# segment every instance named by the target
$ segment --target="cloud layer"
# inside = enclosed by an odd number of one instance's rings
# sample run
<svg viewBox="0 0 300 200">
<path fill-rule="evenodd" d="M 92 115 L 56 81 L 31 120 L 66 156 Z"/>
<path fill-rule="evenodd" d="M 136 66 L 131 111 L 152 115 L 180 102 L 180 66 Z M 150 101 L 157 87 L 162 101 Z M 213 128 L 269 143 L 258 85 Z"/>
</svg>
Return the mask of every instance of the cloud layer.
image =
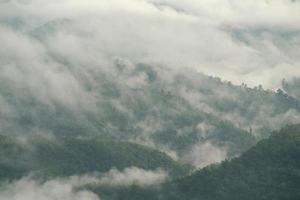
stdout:
<svg viewBox="0 0 300 200">
<path fill-rule="evenodd" d="M 63 200 L 61 199 L 68 200 L 99 200 L 98 196 L 91 192 L 83 190 L 77 190 L 70 182 L 55 180 L 48 181 L 44 183 L 40 183 L 36 181 L 32 180 L 28 178 L 24 178 L 13 183 L 12 183 L 5 186 L 0 189 L 0 200 Z"/>
<path fill-rule="evenodd" d="M 167 179 L 168 175 L 165 171 L 159 169 L 152 171 L 142 169 L 134 167 L 130 167 L 132 168 L 127 168 L 122 171 L 120 171 L 116 169 L 112 169 L 108 172 L 102 175 L 98 182 L 98 184 L 104 185 L 115 186 L 128 186 L 132 185 L 145 186 L 155 185 L 159 184 L 163 182 Z"/>
<path fill-rule="evenodd" d="M 192 149 L 188 154 L 184 156 L 183 160 L 185 160 L 185 162 L 190 163 L 198 168 L 202 168 L 214 163 L 218 163 L 226 159 L 227 157 L 227 152 L 225 148 L 224 147 L 222 148 L 212 144 L 209 142 L 205 142 L 207 143 L 198 144 L 194 145 Z"/>
<path fill-rule="evenodd" d="M 0 18 L 1 24 L 0 34 L 5 35 L 2 48 L 9 51 L 1 52 L 1 56 L 5 57 L 6 64 L 12 64 L 16 62 L 24 63 L 24 59 L 31 65 L 42 60 L 50 53 L 60 57 L 69 62 L 88 66 L 109 63 L 112 58 L 119 57 L 136 62 L 143 62 L 167 65 L 171 67 L 192 67 L 199 71 L 219 76 L 237 83 L 245 82 L 251 85 L 263 84 L 271 88 L 277 87 L 281 79 L 300 75 L 299 64 L 300 33 L 299 18 L 300 3 L 298 1 L 278 0 L 271 1 L 265 0 L 247 0 L 242 2 L 237 0 L 188 1 L 152 0 L 119 0 L 105 1 L 88 0 L 83 2 L 78 0 L 48 1 L 38 0 L 18 0 L 13 1 L 2 1 Z M 40 38 L 42 43 L 30 41 L 28 33 Z M 80 92 L 75 84 L 71 86 L 76 90 L 71 92 Z M 44 67 L 49 68 L 50 63 Z"/>
<path fill-rule="evenodd" d="M 96 185 L 99 187 L 103 186 L 108 187 L 113 187 L 120 186 L 125 187 L 135 185 L 144 187 L 159 184 L 166 180 L 168 176 L 166 172 L 159 169 L 153 171 L 149 171 L 134 167 L 127 168 L 122 171 L 116 169 L 112 169 L 106 173 L 100 174 L 96 173 L 92 174 L 77 176 L 72 176 L 68 178 L 61 178 L 49 180 L 45 182 L 35 180 L 30 177 L 25 177 L 11 183 L 3 184 L 0 188 L 0 200 L 74 200 L 100 200 L 99 196 L 92 192 L 81 188 L 88 185 Z"/>
</svg>

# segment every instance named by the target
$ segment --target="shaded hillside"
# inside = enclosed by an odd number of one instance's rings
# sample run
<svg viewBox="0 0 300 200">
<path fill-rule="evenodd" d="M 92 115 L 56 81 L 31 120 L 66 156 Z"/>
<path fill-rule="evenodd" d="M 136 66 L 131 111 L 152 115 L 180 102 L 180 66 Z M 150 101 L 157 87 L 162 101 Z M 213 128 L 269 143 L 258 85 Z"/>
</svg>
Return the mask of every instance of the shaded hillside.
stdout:
<svg viewBox="0 0 300 200">
<path fill-rule="evenodd" d="M 219 166 L 211 166 L 197 172 L 190 176 L 173 183 L 171 187 L 175 195 L 171 194 L 169 199 L 204 199 L 217 200 L 252 199 L 295 200 L 300 198 L 300 125 L 296 126 L 290 126 L 283 128 L 280 132 L 276 132 L 268 139 L 263 140 L 240 157 L 232 160 L 224 162 Z"/>
<path fill-rule="evenodd" d="M 0 141 L 0 179 L 12 179 L 27 175 L 30 173 L 34 173 L 45 178 L 68 176 L 96 172 L 106 172 L 113 168 L 121 170 L 127 167 L 136 167 L 148 170 L 153 170 L 159 168 L 164 169 L 174 176 L 178 176 L 182 175 L 188 171 L 190 167 L 180 165 L 163 153 L 153 149 L 139 145 L 126 142 L 96 139 L 86 139 L 60 138 L 56 140 L 48 139 L 41 137 L 36 137 L 30 140 L 26 141 L 26 143 L 14 140 L 5 136 L 1 136 Z"/>
</svg>

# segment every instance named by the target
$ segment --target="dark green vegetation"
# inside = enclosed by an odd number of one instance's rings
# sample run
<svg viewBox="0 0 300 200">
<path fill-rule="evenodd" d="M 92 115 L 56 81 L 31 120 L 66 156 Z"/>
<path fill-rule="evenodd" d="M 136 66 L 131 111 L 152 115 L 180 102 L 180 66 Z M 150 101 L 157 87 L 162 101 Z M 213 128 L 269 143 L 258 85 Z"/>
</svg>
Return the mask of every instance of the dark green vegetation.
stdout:
<svg viewBox="0 0 300 200">
<path fill-rule="evenodd" d="M 212 165 L 196 172 L 189 176 L 165 184 L 159 188 L 144 188 L 136 186 L 132 186 L 128 188 L 98 188 L 94 186 L 92 190 L 106 197 L 113 195 L 114 199 L 137 199 L 186 200 L 241 200 L 239 199 L 248 200 L 298 200 L 300 196 L 300 125 L 295 126 L 288 126 L 284 128 L 279 132 L 274 132 L 269 139 L 265 139 L 261 141 L 254 147 L 249 150 L 240 157 L 229 161 L 225 161 L 219 165 Z"/>
<path fill-rule="evenodd" d="M 30 139 L 25 142 L 16 140 L 5 136 L 0 136 L 0 180 L 9 179 L 16 179 L 34 172 L 37 178 L 42 177 L 47 179 L 55 177 L 64 177 L 73 175 L 77 175 L 95 172 L 106 172 L 113 168 L 121 170 L 125 168 L 134 166 L 140 168 L 148 170 L 153 170 L 160 168 L 170 172 L 174 177 L 186 174 L 190 168 L 189 166 L 184 166 L 177 163 L 163 153 L 143 146 L 126 142 L 95 139 L 86 139 L 60 138 L 56 140 L 47 139 L 39 136 Z"/>
<path fill-rule="evenodd" d="M 127 186 L 88 186 L 87 188 L 97 193 L 103 199 L 124 200 L 128 199 L 132 200 L 145 199 L 153 200 L 158 199 L 164 200 L 173 199 L 187 200 L 200 199 L 219 200 L 248 199 L 267 200 L 272 199 L 277 200 L 297 200 L 300 196 L 300 125 L 284 127 L 281 131 L 273 133 L 271 137 L 263 140 L 240 157 L 225 161 L 218 165 L 211 165 L 188 176 L 161 185 L 141 187 L 137 185 Z M 49 178 L 83 174 L 96 171 L 105 172 L 114 167 L 121 170 L 127 167 L 134 166 L 145 169 L 155 169 L 160 168 L 170 171 L 174 176 L 182 175 L 187 172 L 188 168 L 178 164 L 164 154 L 150 148 L 126 142 L 98 139 L 78 139 L 62 137 L 55 139 L 46 138 L 39 136 L 31 137 L 25 141 L 4 136 L 0 136 L 0 176 L 2 180 L 21 178 L 31 172 L 35 172 L 37 178 Z"/>
<path fill-rule="evenodd" d="M 190 176 L 171 184 L 172 189 L 177 194 L 170 199 L 209 199 L 213 200 L 254 199 L 261 200 L 265 199 L 282 200 L 295 200 L 300 198 L 300 125 L 287 127 L 283 129 L 278 133 L 276 132 L 268 139 L 263 140 L 240 157 L 232 160 L 223 162 L 220 166 L 211 166 L 197 172 Z"/>
</svg>

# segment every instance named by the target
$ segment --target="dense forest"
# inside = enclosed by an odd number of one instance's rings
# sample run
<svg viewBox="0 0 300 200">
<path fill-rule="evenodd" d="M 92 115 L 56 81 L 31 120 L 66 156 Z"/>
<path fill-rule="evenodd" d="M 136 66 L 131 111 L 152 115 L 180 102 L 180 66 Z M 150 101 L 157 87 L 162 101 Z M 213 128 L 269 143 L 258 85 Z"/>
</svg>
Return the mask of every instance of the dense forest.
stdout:
<svg viewBox="0 0 300 200">
<path fill-rule="evenodd" d="M 272 133 L 270 137 L 262 140 L 239 157 L 224 161 L 219 164 L 214 164 L 199 170 L 195 170 L 190 166 L 179 163 L 160 151 L 132 143 L 94 138 L 77 139 L 72 137 L 50 138 L 39 136 L 31 137 L 24 140 L 13 138 L 6 136 L 1 136 L 0 145 L 1 150 L 0 159 L 0 181 L 13 181 L 29 175 L 34 179 L 39 180 L 43 182 L 57 177 L 61 178 L 97 172 L 99 177 L 105 176 L 104 174 L 114 167 L 114 171 L 109 172 L 108 180 L 113 179 L 112 172 L 121 172 L 131 167 L 135 170 L 140 169 L 154 171 L 158 169 L 168 172 L 168 178 L 159 184 L 151 185 L 141 185 L 138 178 L 131 183 L 123 185 L 106 184 L 100 179 L 92 183 L 87 182 L 77 188 L 91 190 L 105 200 L 144 199 L 154 200 L 181 199 L 191 200 L 196 199 L 227 200 L 232 199 L 262 199 L 295 200 L 299 198 L 300 176 L 299 172 L 300 166 L 300 125 L 291 125 Z"/>
<path fill-rule="evenodd" d="M 104 140 L 97 138 L 83 139 L 69 138 L 63 137 L 55 139 L 38 136 L 31 137 L 24 141 L 5 136 L 0 136 L 0 147 L 1 151 L 0 158 L 0 181 L 13 180 L 31 174 L 37 177 L 48 179 L 58 177 L 65 177 L 94 172 L 106 172 L 113 168 L 120 170 L 130 167 L 135 167 L 147 170 L 154 170 L 158 168 L 165 169 L 172 177 L 178 177 L 186 174 L 193 168 L 188 165 L 183 165 L 174 161 L 168 156 L 160 151 L 136 144 L 127 142 L 108 140 Z"/>
<path fill-rule="evenodd" d="M 126 188 L 122 187 L 116 188 L 103 187 L 95 185 L 89 187 L 106 199 L 153 199 L 178 199 L 183 200 L 206 199 L 217 200 L 250 199 L 267 200 L 271 199 L 286 200 L 294 200 L 299 199 L 300 195 L 299 189 L 300 185 L 300 176 L 299 172 L 300 166 L 300 125 L 288 126 L 279 131 L 272 134 L 270 138 L 261 141 L 242 155 L 241 157 L 225 161 L 220 164 L 212 165 L 200 170 L 196 171 L 189 176 L 173 180 L 164 184 L 159 187 L 150 187 L 146 188 L 135 185 Z"/>
</svg>

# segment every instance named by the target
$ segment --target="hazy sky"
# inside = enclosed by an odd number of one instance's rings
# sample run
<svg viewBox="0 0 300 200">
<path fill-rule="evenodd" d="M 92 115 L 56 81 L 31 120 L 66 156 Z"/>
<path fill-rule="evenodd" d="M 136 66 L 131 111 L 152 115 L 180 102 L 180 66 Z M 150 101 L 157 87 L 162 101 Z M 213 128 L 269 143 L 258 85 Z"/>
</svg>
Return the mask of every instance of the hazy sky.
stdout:
<svg viewBox="0 0 300 200">
<path fill-rule="evenodd" d="M 109 66 L 113 59 L 120 58 L 133 62 L 144 62 L 178 68 L 190 67 L 207 74 L 219 76 L 224 79 L 239 83 L 245 82 L 252 86 L 262 84 L 266 87 L 277 88 L 282 78 L 300 77 L 300 2 L 287 0 L 144 0 L 23 0 L 0 0 L 0 66 L 14 66 L 21 62 L 31 66 L 31 70 L 34 74 L 36 70 L 42 74 L 47 71 L 51 74 L 53 66 L 50 61 L 44 62 L 51 55 L 61 56 L 76 65 L 85 66 Z M 73 84 L 66 75 L 66 84 Z M 37 34 L 40 40 L 35 39 Z"/>
</svg>

